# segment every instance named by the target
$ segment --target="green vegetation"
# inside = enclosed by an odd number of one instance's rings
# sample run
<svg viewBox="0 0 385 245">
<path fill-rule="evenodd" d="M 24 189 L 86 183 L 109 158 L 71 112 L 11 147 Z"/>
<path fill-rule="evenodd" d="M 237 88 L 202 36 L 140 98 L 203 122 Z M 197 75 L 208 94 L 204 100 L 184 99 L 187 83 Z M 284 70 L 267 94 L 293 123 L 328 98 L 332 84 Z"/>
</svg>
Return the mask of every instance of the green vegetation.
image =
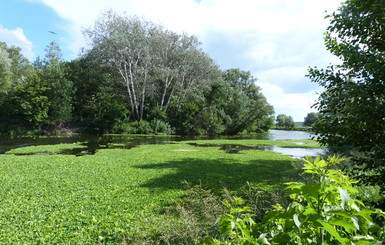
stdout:
<svg viewBox="0 0 385 245">
<path fill-rule="evenodd" d="M 315 112 L 311 112 L 309 113 L 308 113 L 304 119 L 303 127 L 304 126 L 311 127 L 313 124 L 317 122 L 319 117 L 319 113 Z"/>
<path fill-rule="evenodd" d="M 77 244 L 119 243 L 136 244 L 192 244 L 204 240 L 210 244 L 378 244 L 385 239 L 384 212 L 368 208 L 361 200 L 372 201 L 371 205 L 385 207 L 383 195 L 385 186 L 385 118 L 384 35 L 385 17 L 382 0 L 352 0 L 345 1 L 337 11 L 327 17 L 331 21 L 324 38 L 327 49 L 342 60 L 342 64 L 324 69 L 310 68 L 308 77 L 325 88 L 314 106 L 319 112 L 307 114 L 304 125 L 319 135 L 319 143 L 309 140 L 249 140 L 225 139 L 184 141 L 161 145 L 144 145 L 130 149 L 101 149 L 94 155 L 70 156 L 71 150 L 85 150 L 83 143 L 21 147 L 0 155 L 0 243 L 11 244 L 27 243 L 44 244 L 72 243 Z M 42 132 L 50 125 L 61 125 L 70 122 L 99 133 L 171 134 L 186 135 L 231 135 L 268 130 L 274 122 L 273 111 L 250 72 L 234 69 L 223 71 L 203 52 L 196 37 L 172 32 L 151 22 L 106 11 L 97 20 L 94 26 L 84 30 L 90 45 L 78 59 L 68 62 L 62 61 L 60 47 L 53 41 L 47 48 L 45 57 L 32 63 L 22 56 L 19 48 L 0 43 L 0 134 L 16 134 L 23 131 Z M 320 145 L 342 151 L 350 157 L 343 167 L 351 177 L 340 171 L 340 159 L 332 157 L 327 160 L 305 158 L 304 173 L 310 177 L 302 182 L 292 182 L 299 179 L 297 160 L 266 150 L 270 146 L 293 148 L 320 148 Z M 276 119 L 276 127 L 292 130 L 296 125 L 291 117 L 281 113 Z M 290 201 L 285 200 L 279 187 L 287 180 Z M 220 199 L 230 211 L 219 220 L 219 228 L 213 223 L 224 212 Z M 235 146 L 237 154 L 230 154 L 223 150 L 227 146 Z M 361 178 L 360 186 L 352 176 Z"/>
<path fill-rule="evenodd" d="M 47 146 L 32 146 L 14 149 L 0 156 L 0 186 L 2 190 L 0 198 L 0 243 L 38 243 L 42 244 L 63 243 L 110 243 L 131 242 L 141 244 L 147 240 L 150 244 L 163 239 L 188 239 L 184 242 L 202 239 L 213 230 L 213 226 L 222 209 L 212 214 L 210 222 L 205 219 L 192 218 L 191 210 L 198 209 L 201 201 L 205 200 L 210 203 L 217 202 L 201 209 L 209 213 L 211 206 L 220 207 L 219 198 L 225 188 L 232 193 L 241 193 L 248 183 L 269 191 L 281 185 L 284 180 L 296 174 L 296 169 L 291 165 L 296 161 L 289 157 L 268 151 L 258 150 L 245 150 L 240 154 L 228 154 L 216 147 L 198 147 L 181 142 L 172 144 L 156 145 L 145 145 L 130 149 L 110 149 L 100 150 L 94 155 L 75 156 L 58 154 L 64 149 L 83 147 L 78 144 L 63 144 Z M 192 185 L 199 185 L 211 193 L 199 191 L 199 199 L 191 199 L 191 189 L 181 183 L 185 180 Z M 30 155 L 13 155 L 26 153 Z M 239 144 L 249 143 L 240 141 Z M 196 233 L 192 231 L 194 225 Z"/>
<path fill-rule="evenodd" d="M 200 43 L 196 37 L 172 32 L 161 26 L 139 18 L 120 15 L 112 11 L 105 11 L 96 21 L 94 26 L 86 29 L 84 33 L 90 44 L 83 54 L 75 60 L 66 62 L 62 58 L 60 47 L 54 41 L 49 44 L 44 58 L 39 57 L 32 63 L 22 56 L 19 48 L 0 43 L 0 124 L 6 125 L 0 129 L 1 134 L 17 134 L 25 128 L 40 129 L 44 133 L 47 124 L 57 126 L 52 132 L 59 131 L 64 122 L 71 122 L 82 126 L 76 128 L 87 129 L 90 133 L 167 134 L 190 135 L 218 135 L 222 134 L 233 135 L 244 132 L 256 132 L 268 130 L 273 122 L 273 107 L 268 104 L 259 87 L 255 85 L 256 79 L 248 72 L 237 69 L 221 70 L 207 54 L 202 51 Z M 22 125 L 15 128 L 7 125 Z"/>
<path fill-rule="evenodd" d="M 229 202 L 224 202 L 230 211 L 219 219 L 219 228 L 223 236 L 222 240 L 214 239 L 206 239 L 205 244 L 330 244 L 381 244 L 385 239 L 385 226 L 375 223 L 385 217 L 385 213 L 380 210 L 370 210 L 360 201 L 356 197 L 358 190 L 352 186 L 359 181 L 351 179 L 341 171 L 329 168 L 344 160 L 336 157 L 329 157 L 327 161 L 318 157 L 314 160 L 306 157 L 303 169 L 305 174 L 312 174 L 312 181 L 307 183 L 295 182 L 286 183 L 291 202 L 286 208 L 276 204 L 273 210 L 266 213 L 261 222 L 256 223 L 249 207 L 243 205 L 242 199 L 235 197 Z"/>
<path fill-rule="evenodd" d="M 276 126 L 278 127 L 282 127 L 287 129 L 291 129 L 295 127 L 296 126 L 294 121 L 292 117 L 285 114 L 281 114 L 277 116 L 276 121 Z"/>
<path fill-rule="evenodd" d="M 353 157 L 353 163 L 358 167 L 354 174 L 364 180 L 380 186 L 385 191 L 385 95 L 385 73 L 383 69 L 385 62 L 384 56 L 385 48 L 384 44 L 385 40 L 385 19 L 384 2 L 380 0 L 353 0 L 344 2 L 339 9 L 327 17 L 331 21 L 325 36 L 325 46 L 334 55 L 341 59 L 341 64 L 323 69 L 314 68 L 309 70 L 309 77 L 324 88 L 315 107 L 320 112 L 320 118 L 313 127 L 316 133 L 320 135 L 319 142 L 348 150 Z"/>
</svg>

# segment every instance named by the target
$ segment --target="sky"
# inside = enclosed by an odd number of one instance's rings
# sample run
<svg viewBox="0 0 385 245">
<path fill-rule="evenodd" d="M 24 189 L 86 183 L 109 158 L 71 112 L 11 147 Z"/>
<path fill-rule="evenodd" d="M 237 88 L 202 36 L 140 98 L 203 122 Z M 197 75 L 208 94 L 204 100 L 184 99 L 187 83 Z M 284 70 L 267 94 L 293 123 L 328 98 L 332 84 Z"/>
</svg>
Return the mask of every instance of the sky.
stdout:
<svg viewBox="0 0 385 245">
<path fill-rule="evenodd" d="M 77 58 L 81 48 L 86 47 L 86 43 L 82 33 L 82 29 L 92 27 L 101 12 L 111 9 L 119 13 L 142 17 L 161 25 L 173 31 L 197 36 L 202 43 L 202 48 L 223 70 L 233 68 L 249 71 L 257 80 L 258 85 L 270 104 L 274 106 L 275 114 L 284 114 L 292 116 L 295 121 L 301 122 L 308 113 L 314 111 L 312 107 L 322 89 L 305 77 L 308 67 L 324 67 L 339 61 L 326 50 L 323 41 L 323 35 L 329 23 L 324 17 L 327 13 L 331 13 L 338 8 L 343 0 L 324 0 L 320 1 L 296 0 L 130 0 L 3 0 L 0 9 L 0 41 L 21 48 L 24 55 L 31 61 L 45 54 L 45 49 L 50 42 L 55 40 L 62 50 L 64 59 L 69 61 Z"/>
</svg>

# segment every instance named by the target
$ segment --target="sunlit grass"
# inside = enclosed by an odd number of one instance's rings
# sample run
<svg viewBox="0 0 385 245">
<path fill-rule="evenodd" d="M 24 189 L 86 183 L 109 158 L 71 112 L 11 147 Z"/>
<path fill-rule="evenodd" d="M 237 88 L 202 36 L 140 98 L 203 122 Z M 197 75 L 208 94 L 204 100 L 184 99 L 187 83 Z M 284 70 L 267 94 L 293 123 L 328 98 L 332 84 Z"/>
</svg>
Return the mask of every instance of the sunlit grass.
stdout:
<svg viewBox="0 0 385 245">
<path fill-rule="evenodd" d="M 130 237 L 141 236 L 156 236 L 167 227 L 172 228 L 178 217 L 164 212 L 169 207 L 174 205 L 174 201 L 182 201 L 188 191 L 181 182 L 185 180 L 194 185 L 199 184 L 203 187 L 211 189 L 218 195 L 222 194 L 223 188 L 227 188 L 230 192 L 237 193 L 249 182 L 268 190 L 282 184 L 284 180 L 295 172 L 292 164 L 295 160 L 287 156 L 268 151 L 258 150 L 245 150 L 240 154 L 228 154 L 216 147 L 196 147 L 186 143 L 158 145 L 145 145 L 130 149 L 108 149 L 100 150 L 94 155 L 77 156 L 56 154 L 64 149 L 82 147 L 78 144 L 65 144 L 27 147 L 15 149 L 0 157 L 0 243 L 12 244 L 19 243 L 34 243 L 45 244 L 72 243 L 78 244 L 107 242 L 105 243 L 119 243 Z M 236 140 L 237 144 L 250 144 L 254 141 Z M 33 155 L 12 155 L 29 153 Z M 32 153 L 51 153 L 46 155 Z M 214 140 L 214 145 L 219 142 Z"/>
</svg>

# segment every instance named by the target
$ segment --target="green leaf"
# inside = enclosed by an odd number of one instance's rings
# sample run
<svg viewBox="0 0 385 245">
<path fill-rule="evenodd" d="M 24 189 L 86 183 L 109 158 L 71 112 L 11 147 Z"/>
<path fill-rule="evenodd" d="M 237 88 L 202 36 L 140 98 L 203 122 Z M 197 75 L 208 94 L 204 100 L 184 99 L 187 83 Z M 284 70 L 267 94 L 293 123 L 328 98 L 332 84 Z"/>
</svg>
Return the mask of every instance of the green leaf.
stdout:
<svg viewBox="0 0 385 245">
<path fill-rule="evenodd" d="M 371 241 L 366 241 L 360 240 L 360 241 L 353 243 L 356 245 L 373 245 L 373 242 Z M 381 244 L 383 243 L 378 243 Z"/>
<path fill-rule="evenodd" d="M 341 244 L 345 244 L 347 243 L 347 239 L 346 238 L 342 238 L 335 228 L 331 225 L 327 223 L 323 222 L 320 222 L 324 230 L 326 231 L 332 236 L 338 240 Z"/>
<path fill-rule="evenodd" d="M 305 196 L 309 196 L 316 197 L 316 199 L 319 195 L 319 192 L 321 188 L 321 185 L 316 183 L 310 183 L 308 184 L 307 184 L 302 187 L 303 195 Z"/>
<path fill-rule="evenodd" d="M 333 219 L 328 221 L 328 223 L 331 225 L 336 225 L 344 228 L 348 233 L 352 233 L 352 232 L 357 230 L 357 227 L 350 222 L 346 220 L 340 219 Z"/>
<path fill-rule="evenodd" d="M 376 213 L 378 212 L 376 212 L 371 210 L 365 209 L 363 210 L 362 210 L 358 212 L 357 211 L 357 215 L 358 215 L 364 218 L 366 221 L 371 222 L 372 222 L 371 214 Z"/>
</svg>

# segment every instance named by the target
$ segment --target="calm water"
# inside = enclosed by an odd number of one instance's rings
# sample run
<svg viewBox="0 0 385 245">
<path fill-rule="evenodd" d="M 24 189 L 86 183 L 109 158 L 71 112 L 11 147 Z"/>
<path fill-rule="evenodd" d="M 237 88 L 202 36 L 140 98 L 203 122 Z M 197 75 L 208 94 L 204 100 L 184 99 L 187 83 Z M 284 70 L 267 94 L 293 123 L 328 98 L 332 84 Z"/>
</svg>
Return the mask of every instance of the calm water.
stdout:
<svg viewBox="0 0 385 245">
<path fill-rule="evenodd" d="M 81 155 L 88 154 L 94 154 L 98 149 L 119 148 L 129 149 L 130 148 L 145 144 L 166 144 L 171 142 L 169 141 L 179 141 L 193 139 L 195 138 L 187 138 L 171 136 L 143 136 L 121 135 L 106 135 L 102 136 L 85 136 L 63 137 L 16 137 L 12 138 L 8 137 L 0 137 L 0 155 L 14 148 L 35 145 L 45 145 L 67 143 L 74 143 L 79 142 L 87 148 L 85 149 L 64 150 L 63 154 Z M 218 146 L 227 153 L 238 153 L 245 149 L 260 149 L 271 150 L 283 154 L 290 155 L 295 158 L 301 158 L 305 156 L 315 156 L 326 153 L 323 149 L 288 148 L 272 146 L 242 146 L 234 144 L 236 145 Z M 232 139 L 257 139 L 280 140 L 292 140 L 309 139 L 313 136 L 309 133 L 300 131 L 271 130 L 267 133 L 245 136 L 240 136 L 232 137 Z M 207 137 L 201 137 L 198 139 L 207 139 Z M 119 144 L 117 146 L 111 144 Z"/>
<path fill-rule="evenodd" d="M 307 132 L 301 131 L 295 131 L 277 130 L 270 130 L 268 134 L 267 135 L 267 139 L 272 140 L 293 140 L 310 139 L 313 137 L 315 137 L 316 136 L 312 134 Z"/>
</svg>

